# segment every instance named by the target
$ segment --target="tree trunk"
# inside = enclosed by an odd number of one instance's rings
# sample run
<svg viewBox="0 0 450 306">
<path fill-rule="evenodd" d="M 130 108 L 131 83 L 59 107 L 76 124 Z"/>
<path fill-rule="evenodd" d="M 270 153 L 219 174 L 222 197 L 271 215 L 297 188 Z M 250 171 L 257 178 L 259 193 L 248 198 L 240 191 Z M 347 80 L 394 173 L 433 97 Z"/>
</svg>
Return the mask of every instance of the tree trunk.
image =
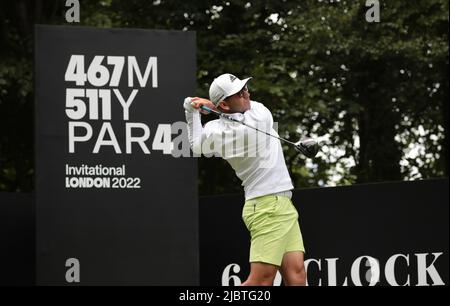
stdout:
<svg viewBox="0 0 450 306">
<path fill-rule="evenodd" d="M 363 183 L 381 181 L 391 181 L 402 180 L 400 165 L 400 161 L 402 157 L 402 152 L 400 147 L 395 140 L 396 133 L 395 124 L 400 121 L 399 114 L 394 112 L 392 106 L 390 98 L 384 93 L 388 92 L 389 85 L 384 83 L 382 78 L 385 74 L 382 64 L 377 63 L 366 64 L 367 71 L 370 71 L 365 78 L 361 78 L 357 84 L 360 94 L 360 98 L 362 109 L 358 118 L 360 145 L 358 159 L 356 162 L 355 173 L 357 177 L 357 183 Z"/>
</svg>

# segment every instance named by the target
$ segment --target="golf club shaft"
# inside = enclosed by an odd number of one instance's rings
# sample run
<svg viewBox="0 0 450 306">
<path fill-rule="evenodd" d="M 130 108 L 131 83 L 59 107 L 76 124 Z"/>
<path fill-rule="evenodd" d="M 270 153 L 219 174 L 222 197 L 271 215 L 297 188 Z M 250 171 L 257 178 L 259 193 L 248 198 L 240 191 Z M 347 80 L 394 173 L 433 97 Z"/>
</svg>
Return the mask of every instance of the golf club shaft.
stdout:
<svg viewBox="0 0 450 306">
<path fill-rule="evenodd" d="M 288 140 L 269 133 L 265 131 L 260 130 L 257 128 L 249 125 L 245 123 L 228 116 L 225 114 L 215 110 L 211 109 L 208 107 L 204 105 L 202 105 L 201 108 L 202 109 L 206 111 L 211 112 L 221 117 L 231 121 L 236 122 L 248 127 L 257 131 L 285 142 L 292 145 L 296 146 L 296 144 Z"/>
</svg>

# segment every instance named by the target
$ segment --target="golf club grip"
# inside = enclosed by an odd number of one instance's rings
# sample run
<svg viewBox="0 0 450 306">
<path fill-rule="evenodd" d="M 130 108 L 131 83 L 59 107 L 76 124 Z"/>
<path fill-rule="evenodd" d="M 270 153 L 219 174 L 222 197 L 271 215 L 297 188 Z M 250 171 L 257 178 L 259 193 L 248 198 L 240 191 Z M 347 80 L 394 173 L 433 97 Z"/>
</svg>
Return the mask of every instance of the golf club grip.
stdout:
<svg viewBox="0 0 450 306">
<path fill-rule="evenodd" d="M 204 105 L 201 105 L 200 108 L 209 112 L 213 111 L 208 107 Z"/>
</svg>

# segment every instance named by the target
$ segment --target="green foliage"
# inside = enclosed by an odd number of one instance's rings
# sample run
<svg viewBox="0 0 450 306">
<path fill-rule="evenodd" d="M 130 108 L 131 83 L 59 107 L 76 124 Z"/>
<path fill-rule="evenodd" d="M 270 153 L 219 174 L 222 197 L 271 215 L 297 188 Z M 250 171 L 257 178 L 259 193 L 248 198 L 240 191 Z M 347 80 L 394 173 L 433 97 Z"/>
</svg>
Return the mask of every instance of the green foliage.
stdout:
<svg viewBox="0 0 450 306">
<path fill-rule="evenodd" d="M 104 1 L 81 1 L 81 25 L 104 27 L 129 27 L 196 31 L 198 48 L 197 95 L 207 96 L 209 84 L 215 76 L 227 72 L 243 77 L 253 76 L 250 87 L 252 99 L 262 102 L 271 110 L 281 135 L 296 140 L 305 135 L 325 136 L 322 151 L 314 161 L 306 160 L 285 146 L 286 161 L 296 187 L 426 178 L 448 175 L 448 0 L 428 0 L 404 2 L 381 1 L 381 23 L 368 23 L 365 19 L 365 1 L 249 1 L 231 0 L 227 1 L 123 0 Z M 0 6 L 1 28 L 0 99 L 0 190 L 32 190 L 33 172 L 33 148 L 32 23 L 65 24 L 63 1 L 13 2 Z M 201 158 L 199 171 L 201 194 L 234 192 L 241 191 L 240 183 L 229 166 L 223 160 Z"/>
</svg>

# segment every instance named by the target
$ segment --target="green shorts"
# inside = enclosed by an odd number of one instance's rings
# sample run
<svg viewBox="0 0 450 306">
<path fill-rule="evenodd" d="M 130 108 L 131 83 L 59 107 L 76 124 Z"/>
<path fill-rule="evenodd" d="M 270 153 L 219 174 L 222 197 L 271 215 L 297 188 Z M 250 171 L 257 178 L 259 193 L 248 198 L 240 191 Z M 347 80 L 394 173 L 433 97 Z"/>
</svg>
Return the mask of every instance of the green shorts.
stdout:
<svg viewBox="0 0 450 306">
<path fill-rule="evenodd" d="M 245 224 L 251 235 L 250 262 L 260 262 L 269 263 L 280 267 L 283 257 L 286 252 L 297 251 L 305 251 L 302 237 L 298 221 L 298 212 L 288 197 L 271 195 L 267 195 L 246 201 L 243 208 L 242 217 Z"/>
</svg>

